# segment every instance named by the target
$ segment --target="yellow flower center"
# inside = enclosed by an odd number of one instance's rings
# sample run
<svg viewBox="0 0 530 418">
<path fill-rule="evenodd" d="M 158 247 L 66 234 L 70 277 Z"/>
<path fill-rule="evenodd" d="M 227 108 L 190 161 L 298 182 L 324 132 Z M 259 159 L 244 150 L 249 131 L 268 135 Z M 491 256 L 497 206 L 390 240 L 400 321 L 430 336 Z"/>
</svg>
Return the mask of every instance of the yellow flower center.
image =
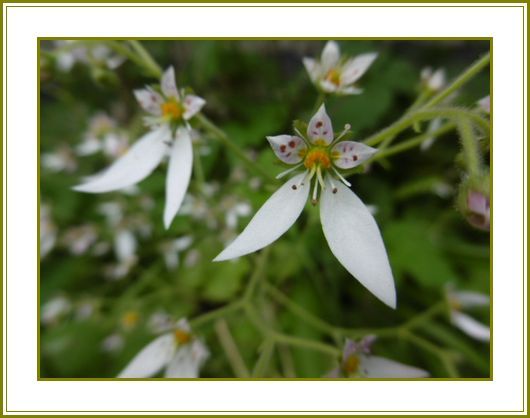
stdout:
<svg viewBox="0 0 530 418">
<path fill-rule="evenodd" d="M 182 345 L 188 343 L 191 339 L 191 335 L 187 332 L 180 329 L 176 329 L 174 332 L 174 336 L 176 341 L 179 345 Z"/>
<path fill-rule="evenodd" d="M 166 118 L 174 120 L 180 120 L 184 112 L 183 106 L 178 102 L 174 100 L 169 100 L 161 105 L 162 114 Z"/>
<path fill-rule="evenodd" d="M 359 357 L 355 355 L 351 355 L 344 363 L 343 366 L 343 370 L 347 373 L 345 374 L 351 375 L 356 374 L 358 370 L 360 362 Z"/>
<path fill-rule="evenodd" d="M 137 312 L 133 311 L 127 311 L 122 317 L 122 323 L 125 328 L 131 328 L 135 326 L 139 320 L 139 315 Z"/>
<path fill-rule="evenodd" d="M 329 70 L 325 78 L 328 81 L 332 83 L 337 86 L 341 85 L 340 84 L 341 73 L 337 70 L 336 69 L 332 69 L 330 70 Z"/>
<path fill-rule="evenodd" d="M 309 150 L 304 160 L 304 164 L 307 169 L 312 169 L 316 165 L 324 169 L 327 169 L 331 167 L 331 160 L 329 154 L 327 150 L 322 148 L 314 148 Z"/>
</svg>

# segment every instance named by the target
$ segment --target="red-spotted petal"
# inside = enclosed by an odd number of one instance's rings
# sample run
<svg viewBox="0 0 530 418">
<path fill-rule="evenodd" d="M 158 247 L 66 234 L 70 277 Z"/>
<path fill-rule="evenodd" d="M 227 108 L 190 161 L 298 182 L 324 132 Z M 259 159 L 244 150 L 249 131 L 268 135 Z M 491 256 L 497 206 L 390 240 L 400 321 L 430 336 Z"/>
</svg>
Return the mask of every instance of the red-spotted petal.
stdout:
<svg viewBox="0 0 530 418">
<path fill-rule="evenodd" d="M 349 141 L 342 141 L 333 146 L 331 155 L 332 155 L 333 162 L 338 168 L 345 169 L 349 169 L 358 166 L 376 153 L 377 149 L 371 147 L 359 142 Z"/>
<path fill-rule="evenodd" d="M 166 70 L 162 76 L 161 81 L 161 89 L 164 95 L 168 98 L 174 98 L 180 101 L 180 98 L 176 83 L 174 68 L 171 66 Z"/>
<path fill-rule="evenodd" d="M 158 116 L 162 114 L 161 107 L 164 101 L 161 95 L 155 91 L 150 88 L 135 90 L 134 94 L 141 107 L 147 112 L 153 115 Z"/>
<path fill-rule="evenodd" d="M 283 162 L 289 164 L 296 164 L 301 162 L 307 150 L 307 146 L 302 139 L 296 136 L 286 135 L 279 135 L 277 136 L 268 136 L 267 138 L 277 157 Z"/>
<path fill-rule="evenodd" d="M 331 121 L 329 117 L 326 112 L 325 106 L 323 103 L 319 109 L 311 119 L 308 126 L 307 131 L 308 136 L 314 144 L 319 145 L 329 145 L 333 140 L 333 129 Z"/>
</svg>

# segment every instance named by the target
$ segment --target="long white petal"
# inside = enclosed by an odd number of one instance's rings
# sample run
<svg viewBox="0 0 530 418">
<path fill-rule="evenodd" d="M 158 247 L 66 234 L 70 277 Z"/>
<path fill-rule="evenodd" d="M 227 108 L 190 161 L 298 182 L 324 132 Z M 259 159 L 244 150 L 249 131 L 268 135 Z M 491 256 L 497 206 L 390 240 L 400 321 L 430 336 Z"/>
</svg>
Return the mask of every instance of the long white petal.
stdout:
<svg viewBox="0 0 530 418">
<path fill-rule="evenodd" d="M 309 181 L 300 184 L 306 173 L 295 176 L 289 180 L 268 199 L 251 220 L 243 232 L 223 251 L 213 261 L 222 261 L 242 256 L 258 250 L 270 244 L 276 240 L 288 230 L 294 223 L 301 213 L 307 200 L 310 187 Z M 294 185 L 297 189 L 292 189 Z"/>
<path fill-rule="evenodd" d="M 175 339 L 172 333 L 168 333 L 157 338 L 150 343 L 138 353 L 118 376 L 120 378 L 140 378 L 151 377 L 157 373 L 170 362 L 175 352 Z"/>
<path fill-rule="evenodd" d="M 361 359 L 360 366 L 362 374 L 366 377 L 371 378 L 424 378 L 430 376 L 427 371 L 400 363 L 383 357 L 373 356 L 366 356 Z"/>
<path fill-rule="evenodd" d="M 166 370 L 165 375 L 166 378 L 198 378 L 199 374 L 200 368 L 209 356 L 209 352 L 205 345 L 200 340 L 195 340 L 195 341 L 180 348 L 176 352 L 173 358 L 170 362 Z"/>
<path fill-rule="evenodd" d="M 74 187 L 73 189 L 78 191 L 90 193 L 102 193 L 122 189 L 135 184 L 147 177 L 159 164 L 166 153 L 168 148 L 165 142 L 170 139 L 170 132 L 168 126 L 164 126 L 159 129 L 148 133 L 134 144 L 127 153 L 117 160 L 107 169 L 101 173 L 90 177 L 90 180 L 83 184 Z"/>
<path fill-rule="evenodd" d="M 190 135 L 188 129 L 180 129 L 177 133 L 174 143 L 171 150 L 168 171 L 166 181 L 166 198 L 164 214 L 164 226 L 168 229 L 174 217 L 180 208 L 189 184 L 192 169 L 193 157 L 192 145 Z"/>
<path fill-rule="evenodd" d="M 396 296 L 394 282 L 388 258 L 380 232 L 374 219 L 362 201 L 348 188 L 341 183 L 336 182 L 336 193 L 332 192 L 332 187 L 328 184 L 323 193 L 320 212 L 324 234 L 332 252 L 342 265 L 373 294 L 390 307 L 395 308 L 396 304 Z"/>
<path fill-rule="evenodd" d="M 469 336 L 479 341 L 486 342 L 490 341 L 490 328 L 471 317 L 466 314 L 456 311 L 451 312 L 451 321 L 454 325 L 465 333 Z"/>
<path fill-rule="evenodd" d="M 453 296 L 458 304 L 463 308 L 481 307 L 485 306 L 489 306 L 490 302 L 489 296 L 484 294 L 472 291 L 454 291 Z"/>
<path fill-rule="evenodd" d="M 306 57 L 304 58 L 303 59 L 303 63 L 310 78 L 312 82 L 316 82 L 320 73 L 320 66 L 315 59 Z"/>
<path fill-rule="evenodd" d="M 348 85 L 353 83 L 359 79 L 365 73 L 375 60 L 379 54 L 376 53 L 366 53 L 358 56 L 350 60 L 344 65 L 340 80 L 342 85 Z"/>
</svg>

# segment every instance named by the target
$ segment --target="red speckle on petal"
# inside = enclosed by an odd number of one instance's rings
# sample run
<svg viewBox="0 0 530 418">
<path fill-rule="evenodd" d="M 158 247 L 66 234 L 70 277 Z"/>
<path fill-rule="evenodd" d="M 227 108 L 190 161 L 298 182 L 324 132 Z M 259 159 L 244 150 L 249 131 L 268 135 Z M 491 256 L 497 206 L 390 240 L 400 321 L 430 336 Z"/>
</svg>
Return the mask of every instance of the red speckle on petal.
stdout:
<svg viewBox="0 0 530 418">
<path fill-rule="evenodd" d="M 327 135 L 328 131 L 325 131 L 324 130 L 323 135 Z"/>
<path fill-rule="evenodd" d="M 285 152 L 286 149 L 286 145 L 280 145 L 280 150 L 282 153 Z"/>
<path fill-rule="evenodd" d="M 292 153 L 290 152 L 286 154 L 286 157 L 290 157 Z"/>
<path fill-rule="evenodd" d="M 288 144 L 291 148 L 295 148 L 296 144 L 294 140 L 291 140 Z"/>
<path fill-rule="evenodd" d="M 319 128 L 323 126 L 323 122 L 322 121 L 318 121 L 315 125 L 316 128 Z"/>
<path fill-rule="evenodd" d="M 314 135 L 318 135 L 318 132 L 316 131 L 312 131 L 313 136 Z"/>
<path fill-rule="evenodd" d="M 352 159 L 354 160 L 352 161 L 357 161 L 358 159 L 357 155 L 353 155 Z"/>
</svg>

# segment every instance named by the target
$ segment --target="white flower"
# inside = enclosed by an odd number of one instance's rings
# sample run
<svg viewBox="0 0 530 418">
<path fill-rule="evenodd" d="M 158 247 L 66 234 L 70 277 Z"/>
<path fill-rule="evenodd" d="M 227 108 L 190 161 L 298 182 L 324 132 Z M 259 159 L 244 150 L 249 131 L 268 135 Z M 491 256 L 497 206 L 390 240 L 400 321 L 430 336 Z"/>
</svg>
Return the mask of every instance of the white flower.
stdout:
<svg viewBox="0 0 530 418">
<path fill-rule="evenodd" d="M 53 298 L 48 301 L 42 306 L 40 319 L 43 324 L 48 325 L 55 324 L 60 318 L 60 317 L 69 312 L 71 308 L 71 304 L 69 300 L 63 296 L 58 296 Z"/>
<path fill-rule="evenodd" d="M 124 344 L 124 340 L 123 336 L 117 333 L 113 333 L 107 337 L 102 341 L 101 347 L 103 351 L 108 352 L 115 352 L 119 351 L 123 348 Z"/>
<path fill-rule="evenodd" d="M 41 158 L 42 164 L 43 167 L 53 172 L 66 172 L 70 173 L 75 171 L 77 169 L 78 165 L 77 161 L 73 152 L 69 146 L 64 145 L 52 152 L 43 154 Z"/>
<path fill-rule="evenodd" d="M 92 245 L 98 240 L 98 235 L 95 226 L 87 224 L 70 228 L 63 237 L 63 242 L 72 254 L 77 255 L 81 255 L 87 252 Z"/>
<path fill-rule="evenodd" d="M 303 166 L 306 171 L 293 177 L 271 196 L 258 211 L 245 229 L 214 261 L 222 261 L 242 256 L 258 250 L 274 242 L 290 228 L 302 212 L 309 195 L 312 180 L 314 180 L 312 199 L 313 204 L 317 204 L 319 187 L 322 191 L 321 196 L 320 215 L 324 234 L 331 250 L 340 263 L 369 290 L 382 301 L 394 309 L 397 303 L 393 278 L 384 244 L 376 222 L 362 201 L 346 185 L 351 186 L 336 169 L 348 169 L 358 166 L 372 156 L 377 150 L 358 142 L 340 141 L 348 131 L 349 126 L 335 138 L 330 118 L 323 105 L 312 118 L 307 128 L 307 136 L 296 130 L 297 136 L 281 135 L 267 138 L 277 156 L 284 162 L 296 166 L 277 176 L 278 178 Z M 334 179 L 333 173 L 339 180 Z"/>
<path fill-rule="evenodd" d="M 477 101 L 477 106 L 478 104 L 479 109 L 486 113 L 490 114 L 490 97 L 489 95 Z"/>
<path fill-rule="evenodd" d="M 57 236 L 57 228 L 51 219 L 50 208 L 48 205 L 42 204 L 40 211 L 40 258 L 44 258 L 54 247 L 56 242 Z"/>
<path fill-rule="evenodd" d="M 462 311 L 464 309 L 479 307 L 489 307 L 490 301 L 489 296 L 477 292 L 469 291 L 456 291 L 449 288 L 447 291 L 447 295 L 450 308 L 450 317 L 451 323 L 473 339 L 484 342 L 489 342 L 490 338 L 490 328 L 476 320 Z"/>
<path fill-rule="evenodd" d="M 118 376 L 120 378 L 144 378 L 153 376 L 164 370 L 164 377 L 169 378 L 197 378 L 201 367 L 209 356 L 209 352 L 206 346 L 198 339 L 192 335 L 188 322 L 184 318 L 178 322 L 174 331 L 166 333 L 158 337 L 147 345 L 138 353 Z"/>
<path fill-rule="evenodd" d="M 123 134 L 117 131 L 115 121 L 104 113 L 99 113 L 90 119 L 88 129 L 84 136 L 83 141 L 76 148 L 76 153 L 81 156 L 85 156 L 92 155 L 98 152 L 102 152 L 106 156 L 116 158 L 124 154 L 128 148 L 128 138 Z"/>
<path fill-rule="evenodd" d="M 329 373 L 327 377 L 334 378 L 338 378 L 342 377 L 347 378 L 425 378 L 429 376 L 429 373 L 421 369 L 403 364 L 387 358 L 371 355 L 371 346 L 375 340 L 375 336 L 368 336 L 357 342 L 347 339 L 344 348 L 340 366 Z"/>
<path fill-rule="evenodd" d="M 193 154 L 188 121 L 204 107 L 205 101 L 201 98 L 190 94 L 186 95 L 177 89 L 173 67 L 170 67 L 163 75 L 161 79 L 161 94 L 149 87 L 135 91 L 135 95 L 143 109 L 152 116 L 146 117 L 146 123 L 153 129 L 135 143 L 122 157 L 117 160 L 105 171 L 89 178 L 86 183 L 73 187 L 78 191 L 90 193 L 102 193 L 126 188 L 139 182 L 149 175 L 161 162 L 164 157 L 169 153 L 169 163 L 166 181 L 166 201 L 164 213 L 164 224 L 167 229 L 179 209 L 189 184 L 192 168 Z"/>
<path fill-rule="evenodd" d="M 345 60 L 341 60 L 340 52 L 338 44 L 333 41 L 328 41 L 322 52 L 320 61 L 312 58 L 304 58 L 303 62 L 311 80 L 315 85 L 319 89 L 326 93 L 334 93 L 344 95 L 359 94 L 363 91 L 353 84 L 361 78 L 377 57 L 377 53 L 367 53 Z"/>
<path fill-rule="evenodd" d="M 92 46 L 82 45 L 74 45 L 78 41 L 68 40 L 56 41 L 55 43 L 58 48 L 56 56 L 57 58 L 57 65 L 60 70 L 64 72 L 69 72 L 77 62 L 80 62 L 88 65 L 94 63 L 105 66 L 109 69 L 115 69 L 121 65 L 126 59 L 122 56 L 117 54 L 105 45 L 97 45 Z"/>
<path fill-rule="evenodd" d="M 445 69 L 440 68 L 435 71 L 430 67 L 425 67 L 421 72 L 420 76 L 422 84 L 428 89 L 432 92 L 437 92 L 444 88 L 447 82 L 446 77 Z"/>
<path fill-rule="evenodd" d="M 166 266 L 170 271 L 178 267 L 180 263 L 180 253 L 190 247 L 194 239 L 190 236 L 185 236 L 163 243 L 161 247 L 162 252 Z"/>
</svg>

